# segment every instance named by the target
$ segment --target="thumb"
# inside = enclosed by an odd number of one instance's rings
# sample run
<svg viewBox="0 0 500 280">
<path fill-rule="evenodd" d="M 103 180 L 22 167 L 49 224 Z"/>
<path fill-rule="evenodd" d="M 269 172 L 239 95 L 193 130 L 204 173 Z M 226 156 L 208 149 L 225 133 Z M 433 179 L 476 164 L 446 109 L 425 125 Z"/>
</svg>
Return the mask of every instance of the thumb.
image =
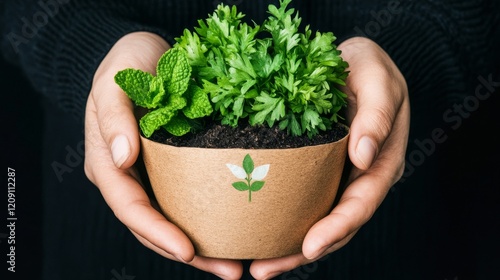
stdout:
<svg viewBox="0 0 500 280">
<path fill-rule="evenodd" d="M 390 132 L 394 117 L 376 108 L 364 108 L 360 107 L 350 126 L 351 131 L 348 149 L 349 157 L 352 163 L 358 168 L 362 170 L 368 170 L 377 157 L 384 143 Z"/>
<path fill-rule="evenodd" d="M 126 68 L 137 68 L 152 73 L 155 71 L 156 62 L 169 46 L 162 38 L 157 35 L 146 32 L 136 32 L 128 34 L 123 37 L 114 45 L 101 64 L 96 72 L 93 85 L 92 94 L 100 131 L 102 137 L 107 144 L 114 163 L 117 167 L 125 169 L 131 167 L 135 162 L 139 153 L 140 147 L 138 124 L 134 112 L 134 106 L 130 99 L 114 81 L 114 77 L 117 72 Z"/>
<path fill-rule="evenodd" d="M 345 89 L 350 103 L 347 113 L 351 131 L 348 147 L 349 158 L 356 167 L 362 170 L 368 170 L 382 149 L 386 140 L 392 132 L 397 115 L 401 108 L 407 88 L 404 78 L 388 54 L 372 41 L 365 38 L 352 38 L 341 45 L 343 56 L 349 63 L 350 73 L 346 80 L 346 85 Z"/>
<path fill-rule="evenodd" d="M 401 90 L 399 86 L 395 86 L 393 80 L 386 78 L 394 75 L 388 75 L 383 71 L 371 69 L 366 67 L 363 69 L 358 69 L 348 78 L 347 82 L 348 94 L 353 101 L 348 109 L 348 115 L 351 120 L 350 128 L 351 132 L 348 147 L 349 158 L 356 167 L 362 170 L 367 170 L 375 160 L 382 149 L 386 140 L 392 132 L 397 115 L 401 107 L 403 99 L 400 93 Z"/>
<path fill-rule="evenodd" d="M 367 170 L 375 160 L 384 146 L 386 140 L 391 134 L 397 132 L 393 129 L 401 129 L 394 125 L 404 100 L 402 92 L 407 90 L 402 86 L 394 86 L 392 81 L 386 78 L 394 75 L 385 75 L 373 78 L 375 75 L 360 71 L 357 76 L 352 76 L 350 81 L 347 80 L 349 88 L 353 91 L 349 94 L 356 100 L 348 110 L 349 119 L 352 119 L 350 126 L 350 140 L 348 146 L 349 157 L 352 163 L 358 168 L 362 170 Z M 406 141 L 402 137 L 400 141 Z"/>
<path fill-rule="evenodd" d="M 134 114 L 132 102 L 128 98 L 121 90 L 118 86 L 111 83 L 108 83 L 96 89 L 93 95 L 95 107 L 100 133 L 102 137 L 107 144 L 114 163 L 116 167 L 125 169 L 131 167 L 135 162 L 138 156 L 140 148 L 138 125 Z"/>
</svg>

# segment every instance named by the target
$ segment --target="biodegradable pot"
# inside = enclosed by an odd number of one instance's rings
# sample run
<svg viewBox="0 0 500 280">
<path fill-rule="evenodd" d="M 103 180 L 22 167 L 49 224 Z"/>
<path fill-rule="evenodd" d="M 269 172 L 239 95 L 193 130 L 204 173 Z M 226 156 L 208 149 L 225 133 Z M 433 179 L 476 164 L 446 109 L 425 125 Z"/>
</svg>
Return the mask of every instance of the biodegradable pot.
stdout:
<svg viewBox="0 0 500 280">
<path fill-rule="evenodd" d="M 342 139 L 333 143 L 289 149 L 224 149 L 176 147 L 141 138 L 143 159 L 154 194 L 165 217 L 185 232 L 193 243 L 197 255 L 216 258 L 233 259 L 261 259 L 279 257 L 301 252 L 302 242 L 308 230 L 319 220 L 331 211 L 337 192 L 346 158 L 349 130 L 346 126 L 347 135 Z"/>
</svg>

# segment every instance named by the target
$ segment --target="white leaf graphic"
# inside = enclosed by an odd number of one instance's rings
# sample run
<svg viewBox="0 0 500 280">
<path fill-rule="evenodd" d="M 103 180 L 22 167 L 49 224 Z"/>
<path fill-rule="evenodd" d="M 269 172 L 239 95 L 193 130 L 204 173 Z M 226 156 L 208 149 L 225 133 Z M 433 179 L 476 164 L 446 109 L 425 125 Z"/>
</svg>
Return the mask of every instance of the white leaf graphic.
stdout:
<svg viewBox="0 0 500 280">
<path fill-rule="evenodd" d="M 233 174 L 235 176 L 240 179 L 246 179 L 247 175 L 245 171 L 242 167 L 236 165 L 230 164 L 229 163 L 225 165 L 230 169 L 230 170 Z"/>
<path fill-rule="evenodd" d="M 255 168 L 252 174 L 252 179 L 255 180 L 261 180 L 265 178 L 266 177 L 270 167 L 270 164 L 266 164 L 266 165 L 259 166 Z"/>
</svg>

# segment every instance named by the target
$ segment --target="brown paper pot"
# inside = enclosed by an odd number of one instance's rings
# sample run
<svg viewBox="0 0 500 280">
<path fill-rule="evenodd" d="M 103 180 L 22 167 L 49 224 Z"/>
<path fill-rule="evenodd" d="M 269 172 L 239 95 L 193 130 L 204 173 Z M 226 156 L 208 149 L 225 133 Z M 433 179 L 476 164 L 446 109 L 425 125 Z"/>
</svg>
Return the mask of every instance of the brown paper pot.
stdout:
<svg viewBox="0 0 500 280">
<path fill-rule="evenodd" d="M 145 138 L 141 138 L 143 158 L 154 193 L 165 216 L 185 232 L 195 246 L 196 254 L 202 256 L 229 259 L 259 259 L 279 257 L 301 252 L 302 241 L 312 225 L 329 213 L 336 195 L 346 156 L 347 136 L 341 140 L 333 143 L 307 147 L 287 149 L 214 149 L 175 147 L 151 141 Z"/>
</svg>

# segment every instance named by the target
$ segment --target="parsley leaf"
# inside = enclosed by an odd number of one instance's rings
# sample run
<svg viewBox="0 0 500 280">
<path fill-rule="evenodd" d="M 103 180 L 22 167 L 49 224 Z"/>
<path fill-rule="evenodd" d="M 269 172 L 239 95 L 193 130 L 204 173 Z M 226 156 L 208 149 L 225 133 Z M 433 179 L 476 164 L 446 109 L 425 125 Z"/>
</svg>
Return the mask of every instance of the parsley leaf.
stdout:
<svg viewBox="0 0 500 280">
<path fill-rule="evenodd" d="M 335 86 L 343 85 L 348 73 L 345 69 L 349 66 L 342 58 L 334 43 L 336 39 L 333 33 L 312 32 L 307 25 L 302 32 L 299 30 L 302 19 L 294 9 L 288 9 L 291 0 L 280 0 L 279 6 L 268 5 L 269 17 L 260 25 L 255 23 L 251 26 L 243 21 L 244 15 L 238 12 L 235 6 L 231 7 L 221 4 L 216 9 L 206 20 L 199 20 L 193 32 L 186 29 L 181 37 L 177 38 L 175 47 L 181 48 L 190 54 L 188 58 L 193 70 L 193 79 L 201 89 L 210 94 L 210 100 L 214 105 L 213 117 L 225 124 L 236 126 L 241 118 L 248 118 L 251 125 L 276 125 L 294 135 L 301 135 L 305 133 L 312 137 L 321 131 L 329 129 L 341 117 L 337 114 L 346 104 L 346 96 Z"/>
<path fill-rule="evenodd" d="M 336 38 L 332 32 L 313 32 L 308 24 L 300 31 L 302 19 L 294 9 L 288 7 L 292 0 L 280 0 L 278 6 L 268 5 L 269 17 L 260 25 L 243 21 L 245 15 L 238 11 L 236 6 L 218 5 L 215 11 L 191 30 L 185 29 L 172 48 L 159 59 L 157 67 L 157 76 L 134 69 L 127 69 L 117 73 L 115 80 L 135 104 L 151 110 L 139 121 L 143 134 L 148 137 L 161 126 L 173 135 L 182 135 L 189 132 L 201 118 L 208 117 L 232 126 L 237 126 L 240 120 L 246 117 L 251 125 L 278 126 L 294 137 L 306 134 L 310 137 L 329 129 L 343 117 L 339 115 L 340 110 L 347 105 L 347 96 L 338 88 L 345 85 L 348 63 L 342 59 L 341 54 L 334 43 Z"/>
</svg>

